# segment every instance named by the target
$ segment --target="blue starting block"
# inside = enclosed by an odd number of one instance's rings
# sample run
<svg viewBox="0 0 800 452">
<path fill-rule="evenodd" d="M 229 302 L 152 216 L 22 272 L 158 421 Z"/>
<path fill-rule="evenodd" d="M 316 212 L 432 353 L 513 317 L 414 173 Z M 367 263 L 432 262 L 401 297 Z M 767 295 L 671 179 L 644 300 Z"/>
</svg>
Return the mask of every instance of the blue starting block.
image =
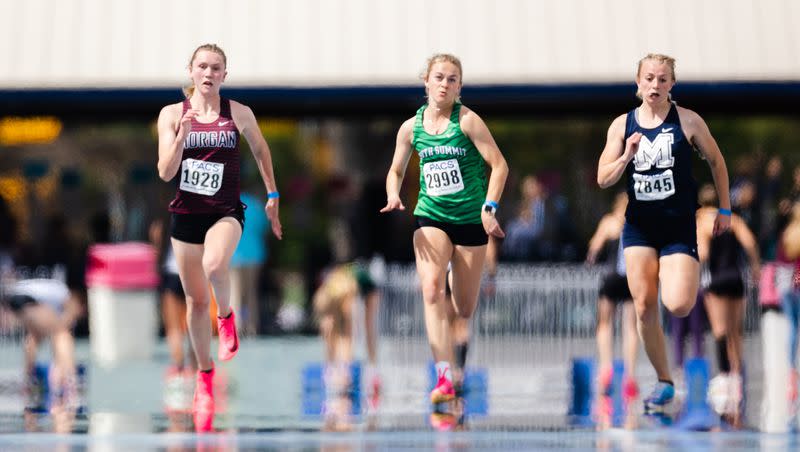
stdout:
<svg viewBox="0 0 800 452">
<path fill-rule="evenodd" d="M 707 399 L 709 380 L 709 366 L 707 360 L 703 358 L 694 358 L 689 360 L 685 363 L 684 370 L 687 393 L 683 409 L 679 420 L 676 425 L 679 429 L 706 431 L 719 426 L 720 424 L 719 418 L 714 412 L 708 404 Z"/>
<path fill-rule="evenodd" d="M 302 386 L 302 414 L 309 416 L 317 416 L 323 414 L 323 410 L 327 396 L 326 388 L 324 380 L 324 365 L 320 363 L 309 363 L 303 367 L 301 380 Z M 351 414 L 356 415 L 361 415 L 362 399 L 362 367 L 360 362 L 354 362 L 350 364 L 351 384 L 346 396 L 350 398 L 352 407 Z"/>
<path fill-rule="evenodd" d="M 574 358 L 572 362 L 571 376 L 572 390 L 571 398 L 568 413 L 571 423 L 578 425 L 591 425 L 592 404 L 594 396 L 594 385 L 596 370 L 595 360 L 592 358 L 583 358 Z"/>
<path fill-rule="evenodd" d="M 594 390 L 593 389 L 593 384 L 595 372 L 595 361 L 591 358 L 574 358 L 572 364 L 571 376 L 572 388 L 572 395 L 568 412 L 568 415 L 572 417 L 587 417 L 591 416 L 591 409 Z"/>
<path fill-rule="evenodd" d="M 41 362 L 37 362 L 34 368 L 34 372 L 28 385 L 29 389 L 25 402 L 25 409 L 34 413 L 49 413 L 53 403 L 53 399 L 54 395 L 49 381 L 50 363 Z M 76 390 L 79 404 L 76 413 L 80 415 L 86 414 L 85 394 L 86 384 L 86 369 L 85 365 L 80 363 L 76 365 Z"/>
<path fill-rule="evenodd" d="M 464 380 L 462 390 L 462 396 L 464 403 L 464 414 L 468 416 L 471 415 L 488 415 L 488 370 L 484 367 L 473 367 L 467 366 L 464 372 Z M 428 392 L 434 388 L 438 379 L 434 362 L 429 362 L 428 369 Z M 426 392 L 425 397 L 429 395 Z"/>
<path fill-rule="evenodd" d="M 573 358 L 571 374 L 572 390 L 570 404 L 568 410 L 568 416 L 572 425 L 589 426 L 594 425 L 593 412 L 593 407 L 596 397 L 597 366 L 595 358 L 589 357 Z M 623 397 L 624 362 L 617 358 L 613 363 L 613 375 L 608 395 L 611 399 L 613 414 L 612 421 L 614 425 L 620 425 L 624 422 L 626 408 Z"/>
</svg>

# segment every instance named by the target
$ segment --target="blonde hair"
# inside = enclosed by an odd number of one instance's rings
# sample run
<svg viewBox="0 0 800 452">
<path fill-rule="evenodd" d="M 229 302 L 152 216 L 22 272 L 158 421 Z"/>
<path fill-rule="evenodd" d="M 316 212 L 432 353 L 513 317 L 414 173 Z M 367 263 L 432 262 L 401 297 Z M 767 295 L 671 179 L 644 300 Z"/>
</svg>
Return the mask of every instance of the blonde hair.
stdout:
<svg viewBox="0 0 800 452">
<path fill-rule="evenodd" d="M 188 67 L 190 70 L 197 55 L 201 51 L 210 51 L 219 54 L 222 58 L 224 66 L 228 67 L 227 66 L 227 59 L 225 53 L 217 44 L 208 43 L 199 46 L 195 49 L 189 61 Z M 195 89 L 193 82 L 183 88 L 184 95 L 187 99 L 192 97 Z"/>
<path fill-rule="evenodd" d="M 425 69 L 421 72 L 420 77 L 423 81 L 427 81 L 433 66 L 438 63 L 450 63 L 457 67 L 460 81 L 463 85 L 463 71 L 462 64 L 459 58 L 451 54 L 443 53 L 433 55 L 427 59 Z M 460 96 L 455 100 L 460 102 Z"/>
<path fill-rule="evenodd" d="M 356 298 L 358 291 L 358 285 L 351 269 L 345 265 L 341 265 L 331 270 L 313 296 L 313 309 L 316 320 L 319 321 L 324 317 L 329 316 L 333 319 L 334 327 L 337 331 L 343 331 L 350 320 L 350 310 L 352 301 Z"/>
<path fill-rule="evenodd" d="M 662 64 L 665 64 L 669 66 L 672 74 L 672 79 L 674 83 L 676 80 L 675 64 L 676 62 L 675 58 L 671 57 L 667 55 L 655 53 L 650 53 L 638 61 L 636 79 L 638 80 L 641 72 L 642 66 L 645 61 L 652 60 Z M 641 93 L 637 89 L 636 96 L 641 99 L 642 98 Z M 670 95 L 670 101 L 671 99 L 671 93 Z"/>
<path fill-rule="evenodd" d="M 423 80 L 427 80 L 427 79 L 434 64 L 443 62 L 450 63 L 456 66 L 459 72 L 459 76 L 463 82 L 463 70 L 461 62 L 458 57 L 451 54 L 442 53 L 438 54 L 435 54 L 428 58 L 426 62 L 426 67 L 419 76 Z"/>
</svg>

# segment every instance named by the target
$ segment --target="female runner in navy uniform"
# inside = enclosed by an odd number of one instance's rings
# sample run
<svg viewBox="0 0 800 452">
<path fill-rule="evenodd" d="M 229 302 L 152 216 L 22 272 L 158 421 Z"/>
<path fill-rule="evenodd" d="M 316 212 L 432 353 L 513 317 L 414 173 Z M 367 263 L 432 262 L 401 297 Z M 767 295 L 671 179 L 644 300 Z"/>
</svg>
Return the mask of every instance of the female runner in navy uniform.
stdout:
<svg viewBox="0 0 800 452">
<path fill-rule="evenodd" d="M 280 240 L 282 232 L 278 214 L 279 199 L 271 159 L 271 152 L 259 128 L 252 110 L 247 106 L 220 96 L 220 88 L 227 74 L 225 53 L 215 44 L 205 44 L 197 48 L 192 55 L 188 67 L 192 85 L 187 89 L 185 101 L 163 107 L 158 118 L 159 151 L 158 168 L 160 178 L 168 181 L 179 175 L 177 195 L 168 208 L 172 214 L 171 237 L 181 281 L 186 295 L 188 329 L 199 368 L 193 406 L 196 430 L 210 430 L 214 409 L 212 386 L 214 367 L 210 354 L 211 326 L 208 320 L 210 297 L 215 297 L 217 305 L 217 323 L 219 334 L 218 358 L 222 360 L 229 360 L 237 353 L 239 344 L 229 298 L 230 287 L 229 262 L 241 236 L 244 220 L 244 212 L 240 201 L 239 156 L 239 133 L 248 141 L 268 193 L 265 209 L 270 220 L 273 232 Z"/>
<path fill-rule="evenodd" d="M 663 331 L 659 321 L 658 298 L 660 285 L 662 302 L 671 313 L 679 317 L 687 316 L 694 304 L 699 283 L 699 269 L 696 232 L 697 188 L 691 172 L 691 153 L 696 148 L 710 165 L 720 204 L 719 212 L 714 221 L 714 234 L 721 233 L 730 227 L 730 206 L 728 172 L 719 148 L 703 119 L 695 112 L 678 106 L 670 99 L 670 91 L 676 82 L 673 57 L 649 53 L 639 63 L 636 79 L 641 105 L 615 119 L 609 127 L 606 145 L 599 160 L 598 183 L 603 189 L 612 186 L 626 173 L 629 202 L 623 234 L 628 283 L 633 297 L 637 315 L 637 326 L 647 355 L 657 374 L 658 382 L 650 396 L 644 399 L 645 411 L 661 411 L 674 398 L 674 387 L 668 366 Z"/>
</svg>

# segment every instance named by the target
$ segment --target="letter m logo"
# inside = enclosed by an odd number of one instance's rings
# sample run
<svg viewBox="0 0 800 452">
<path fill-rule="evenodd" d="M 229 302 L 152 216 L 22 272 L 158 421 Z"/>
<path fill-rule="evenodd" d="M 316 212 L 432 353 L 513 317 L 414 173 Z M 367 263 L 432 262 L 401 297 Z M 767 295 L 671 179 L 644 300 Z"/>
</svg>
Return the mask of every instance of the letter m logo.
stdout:
<svg viewBox="0 0 800 452">
<path fill-rule="evenodd" d="M 634 158 L 635 171 L 645 171 L 651 169 L 654 165 L 658 168 L 671 168 L 674 164 L 674 158 L 672 154 L 672 145 L 674 142 L 674 137 L 672 133 L 659 133 L 652 143 L 645 135 L 641 138 L 637 152 Z"/>
</svg>

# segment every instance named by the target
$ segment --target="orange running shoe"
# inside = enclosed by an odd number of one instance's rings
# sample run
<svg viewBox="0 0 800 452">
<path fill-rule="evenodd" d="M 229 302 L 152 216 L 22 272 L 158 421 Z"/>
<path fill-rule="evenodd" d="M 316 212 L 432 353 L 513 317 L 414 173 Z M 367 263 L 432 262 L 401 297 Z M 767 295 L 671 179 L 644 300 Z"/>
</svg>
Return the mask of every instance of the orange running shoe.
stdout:
<svg viewBox="0 0 800 452">
<path fill-rule="evenodd" d="M 451 381 L 446 378 L 443 373 L 439 373 L 437 384 L 430 394 L 431 403 L 436 404 L 449 402 L 455 399 L 455 391 Z"/>
<path fill-rule="evenodd" d="M 217 324 L 219 337 L 218 358 L 223 361 L 227 361 L 234 357 L 238 351 L 239 345 L 238 335 L 236 330 L 235 319 L 235 314 L 231 308 L 231 313 L 227 318 L 217 317 Z"/>
<path fill-rule="evenodd" d="M 215 370 L 213 369 L 209 372 L 198 371 L 193 401 L 193 412 L 196 432 L 208 432 L 212 430 L 215 407 L 213 392 L 213 382 Z"/>
</svg>

